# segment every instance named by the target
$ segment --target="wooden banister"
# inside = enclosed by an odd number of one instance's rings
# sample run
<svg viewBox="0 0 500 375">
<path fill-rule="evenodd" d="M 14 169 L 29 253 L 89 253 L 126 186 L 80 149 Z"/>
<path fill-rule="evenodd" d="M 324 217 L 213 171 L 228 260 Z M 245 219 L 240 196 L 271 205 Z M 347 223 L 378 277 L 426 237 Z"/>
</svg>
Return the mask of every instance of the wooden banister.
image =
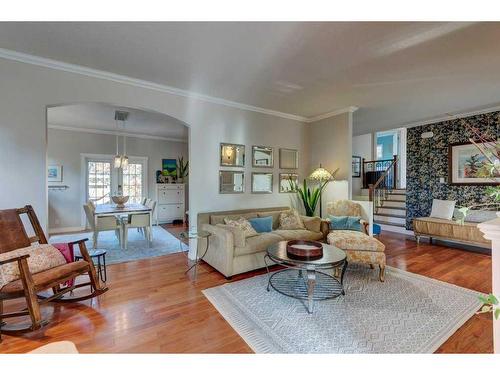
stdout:
<svg viewBox="0 0 500 375">
<path fill-rule="evenodd" d="M 396 189 L 397 183 L 397 155 L 394 155 L 393 159 L 374 184 L 368 184 L 369 194 L 369 201 L 373 202 L 374 209 L 375 214 L 383 198 L 387 197 L 389 190 Z"/>
</svg>

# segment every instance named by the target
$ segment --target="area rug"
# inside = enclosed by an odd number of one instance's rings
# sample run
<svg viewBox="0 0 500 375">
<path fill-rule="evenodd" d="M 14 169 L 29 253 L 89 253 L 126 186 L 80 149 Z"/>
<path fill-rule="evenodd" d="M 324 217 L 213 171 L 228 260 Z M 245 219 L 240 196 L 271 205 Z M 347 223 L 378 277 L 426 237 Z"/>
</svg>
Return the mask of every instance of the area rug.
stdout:
<svg viewBox="0 0 500 375">
<path fill-rule="evenodd" d="M 366 267 L 354 265 L 347 269 L 344 281 L 346 294 L 335 299 L 315 302 L 314 314 L 308 314 L 303 302 L 280 294 L 274 290 L 266 291 L 267 274 L 204 290 L 204 294 L 222 315 L 256 353 L 433 353 L 480 308 L 481 304 L 478 300 L 480 293 L 387 266 L 385 283 L 378 282 L 377 272 Z"/>
<path fill-rule="evenodd" d="M 135 228 L 129 229 L 128 236 L 128 246 L 126 250 L 120 248 L 118 240 L 113 231 L 102 232 L 99 234 L 98 247 L 107 250 L 106 259 L 107 264 L 113 264 L 154 257 L 165 255 L 188 250 L 188 248 L 185 244 L 181 244 L 179 240 L 163 228 L 158 226 L 153 226 L 153 240 L 151 248 L 142 234 L 139 233 Z M 90 239 L 86 243 L 88 249 L 93 248 L 92 232 L 84 233 L 50 236 L 49 243 L 69 242 L 84 238 Z"/>
</svg>

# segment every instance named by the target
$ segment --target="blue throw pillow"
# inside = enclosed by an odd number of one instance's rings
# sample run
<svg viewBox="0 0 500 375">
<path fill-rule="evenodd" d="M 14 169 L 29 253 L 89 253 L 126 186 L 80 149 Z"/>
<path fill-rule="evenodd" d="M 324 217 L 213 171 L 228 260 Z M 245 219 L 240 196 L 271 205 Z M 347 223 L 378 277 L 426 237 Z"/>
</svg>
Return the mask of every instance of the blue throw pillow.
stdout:
<svg viewBox="0 0 500 375">
<path fill-rule="evenodd" d="M 273 217 L 271 216 L 267 216 L 269 217 L 252 218 L 248 220 L 257 233 L 261 233 L 270 232 L 272 231 Z"/>
<path fill-rule="evenodd" d="M 330 223 L 330 229 L 335 230 L 346 230 L 361 231 L 360 217 L 340 216 L 335 216 L 329 215 Z"/>
<path fill-rule="evenodd" d="M 361 228 L 360 217 L 348 217 L 347 220 L 346 225 L 346 229 L 349 230 L 357 231 L 361 231 Z"/>
<path fill-rule="evenodd" d="M 335 230 L 344 230 L 346 229 L 347 219 L 349 217 L 345 216 L 334 216 L 330 215 L 329 217 L 330 221 L 330 229 Z"/>
</svg>

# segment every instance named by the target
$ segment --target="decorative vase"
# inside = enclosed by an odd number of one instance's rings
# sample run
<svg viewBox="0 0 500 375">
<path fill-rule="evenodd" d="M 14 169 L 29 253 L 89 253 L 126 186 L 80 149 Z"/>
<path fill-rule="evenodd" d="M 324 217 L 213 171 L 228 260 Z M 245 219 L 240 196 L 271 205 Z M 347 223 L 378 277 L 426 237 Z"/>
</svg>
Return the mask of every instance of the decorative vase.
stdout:
<svg viewBox="0 0 500 375">
<path fill-rule="evenodd" d="M 117 208 L 123 208 L 125 207 L 125 203 L 129 200 L 129 196 L 111 196 L 112 200 L 116 205 Z"/>
</svg>

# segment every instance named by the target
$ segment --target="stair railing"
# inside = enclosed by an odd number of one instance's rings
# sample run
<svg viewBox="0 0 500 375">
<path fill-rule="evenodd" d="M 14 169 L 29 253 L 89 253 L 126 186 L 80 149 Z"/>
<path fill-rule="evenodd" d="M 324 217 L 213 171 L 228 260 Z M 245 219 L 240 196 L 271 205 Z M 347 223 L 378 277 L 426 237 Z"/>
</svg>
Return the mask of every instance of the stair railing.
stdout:
<svg viewBox="0 0 500 375">
<path fill-rule="evenodd" d="M 369 194 L 369 201 L 373 203 L 373 208 L 375 213 L 377 214 L 378 208 L 381 204 L 382 200 L 387 199 L 390 191 L 396 188 L 397 164 L 397 155 L 395 155 L 391 162 L 387 166 L 380 176 L 374 184 L 368 184 Z"/>
</svg>

